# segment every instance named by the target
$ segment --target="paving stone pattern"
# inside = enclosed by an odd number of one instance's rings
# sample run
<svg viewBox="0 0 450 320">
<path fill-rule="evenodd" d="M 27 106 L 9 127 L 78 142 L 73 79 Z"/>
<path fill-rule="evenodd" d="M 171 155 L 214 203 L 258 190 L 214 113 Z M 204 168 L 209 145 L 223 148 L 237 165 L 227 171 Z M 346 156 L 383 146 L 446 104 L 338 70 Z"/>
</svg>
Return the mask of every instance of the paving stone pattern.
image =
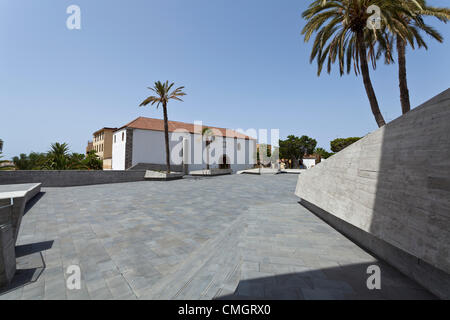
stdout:
<svg viewBox="0 0 450 320">
<path fill-rule="evenodd" d="M 16 250 L 18 270 L 11 286 L 0 293 L 0 299 L 280 299 L 435 299 L 431 294 L 383 262 L 376 259 L 336 231 L 299 204 L 294 193 L 297 175 L 233 175 L 210 178 L 189 178 L 168 182 L 140 182 L 65 188 L 45 188 L 24 214 Z M 382 273 L 382 290 L 371 291 L 366 288 L 367 267 L 374 264 L 380 265 Z M 66 284 L 66 270 L 69 265 L 78 265 L 81 269 L 81 290 L 68 290 Z"/>
</svg>

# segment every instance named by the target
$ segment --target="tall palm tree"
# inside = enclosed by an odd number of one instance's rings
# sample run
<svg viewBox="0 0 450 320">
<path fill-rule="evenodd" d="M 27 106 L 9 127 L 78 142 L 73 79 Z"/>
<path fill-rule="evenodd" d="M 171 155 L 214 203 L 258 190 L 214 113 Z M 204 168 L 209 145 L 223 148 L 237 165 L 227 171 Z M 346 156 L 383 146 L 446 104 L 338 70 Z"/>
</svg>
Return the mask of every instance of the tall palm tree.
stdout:
<svg viewBox="0 0 450 320">
<path fill-rule="evenodd" d="M 158 81 L 154 83 L 154 87 L 150 87 L 148 88 L 156 93 L 156 95 L 147 97 L 139 106 L 146 106 L 149 104 L 156 105 L 157 109 L 161 103 L 163 107 L 164 119 L 165 142 L 166 156 L 167 173 L 171 173 L 170 166 L 170 156 L 169 145 L 168 122 L 167 105 L 170 99 L 174 100 L 183 101 L 180 97 L 187 95 L 182 91 L 185 87 L 179 87 L 171 91 L 174 83 L 169 84 L 168 80 L 164 83 Z"/>
<path fill-rule="evenodd" d="M 376 41 L 385 41 L 380 35 L 379 30 L 367 28 L 367 22 L 372 14 L 366 11 L 372 5 L 378 6 L 382 14 L 380 18 L 382 24 L 392 24 L 396 12 L 405 10 L 394 1 L 378 0 L 314 0 L 302 16 L 308 21 L 302 31 L 307 43 L 315 32 L 316 36 L 309 61 L 317 60 L 318 66 L 318 74 L 319 76 L 327 59 L 327 72 L 331 73 L 331 65 L 338 60 L 341 77 L 345 72 L 345 64 L 347 73 L 351 71 L 352 65 L 357 75 L 361 72 L 364 85 L 370 104 L 372 112 L 379 127 L 385 126 L 385 121 L 381 113 L 376 95 L 370 78 L 369 61 L 375 69 L 376 63 L 374 48 Z"/>
<path fill-rule="evenodd" d="M 428 6 L 425 0 L 390 0 L 396 1 L 403 7 L 405 11 L 399 12 L 394 22 L 399 20 L 403 23 L 395 23 L 386 26 L 388 37 L 380 46 L 378 56 L 382 50 L 385 54 L 385 62 L 389 64 L 393 62 L 392 53 L 394 45 L 390 45 L 395 42 L 397 53 L 399 81 L 400 97 L 402 111 L 403 115 L 411 110 L 409 91 L 407 83 L 406 60 L 406 48 L 408 44 L 414 49 L 416 43 L 419 48 L 423 47 L 428 50 L 427 44 L 419 32 L 423 31 L 431 37 L 439 42 L 443 43 L 443 38 L 441 34 L 433 28 L 424 22 L 423 17 L 428 16 L 434 17 L 445 23 L 450 19 L 450 9 Z M 410 14 L 405 14 L 406 10 Z"/>
</svg>

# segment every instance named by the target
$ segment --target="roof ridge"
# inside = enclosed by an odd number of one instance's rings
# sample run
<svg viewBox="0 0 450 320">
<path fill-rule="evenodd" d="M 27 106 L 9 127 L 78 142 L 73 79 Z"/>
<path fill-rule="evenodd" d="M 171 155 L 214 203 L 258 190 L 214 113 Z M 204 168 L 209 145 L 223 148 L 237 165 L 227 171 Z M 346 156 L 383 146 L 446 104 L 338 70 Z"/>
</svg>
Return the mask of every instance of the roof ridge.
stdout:
<svg viewBox="0 0 450 320">
<path fill-rule="evenodd" d="M 256 139 L 236 130 L 228 128 L 219 127 L 206 125 L 202 122 L 202 128 L 207 128 L 216 129 L 220 131 L 225 131 L 225 135 L 228 136 L 226 133 L 227 131 L 233 136 L 241 136 L 246 138 L 247 139 L 256 140 Z M 133 125 L 140 126 L 136 123 L 140 120 L 143 121 L 149 120 L 147 121 L 155 121 L 162 122 L 165 120 L 163 119 L 146 117 L 142 116 L 139 116 L 139 117 L 135 119 L 123 126 L 117 129 L 116 131 L 121 130 L 125 128 L 133 128 Z M 180 121 L 172 120 L 168 120 L 169 125 L 171 124 L 176 126 L 178 124 L 185 126 L 193 126 L 195 129 L 195 123 L 191 123 Z M 155 130 L 153 129 L 145 129 L 148 130 Z"/>
</svg>

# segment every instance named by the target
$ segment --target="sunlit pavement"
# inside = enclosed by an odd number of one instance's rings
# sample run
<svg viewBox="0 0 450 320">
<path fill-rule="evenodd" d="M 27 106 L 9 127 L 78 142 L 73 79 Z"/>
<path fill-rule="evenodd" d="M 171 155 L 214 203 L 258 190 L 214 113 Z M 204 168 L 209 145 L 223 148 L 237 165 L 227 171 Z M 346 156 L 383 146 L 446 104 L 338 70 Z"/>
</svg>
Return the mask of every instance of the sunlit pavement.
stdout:
<svg viewBox="0 0 450 320">
<path fill-rule="evenodd" d="M 0 299 L 295 299 L 434 299 L 431 294 L 389 266 L 370 255 L 299 204 L 294 192 L 297 175 L 282 174 L 278 175 L 237 175 L 198 179 L 190 178 L 169 182 L 142 182 L 67 188 L 45 188 L 30 206 L 23 219 L 17 247 L 18 272 L 13 282 Z M 377 264 L 381 269 L 381 290 L 369 290 L 366 283 L 369 276 L 366 268 Z M 67 286 L 67 268 L 72 265 L 79 266 L 81 271 L 81 289 L 69 290 Z"/>
</svg>

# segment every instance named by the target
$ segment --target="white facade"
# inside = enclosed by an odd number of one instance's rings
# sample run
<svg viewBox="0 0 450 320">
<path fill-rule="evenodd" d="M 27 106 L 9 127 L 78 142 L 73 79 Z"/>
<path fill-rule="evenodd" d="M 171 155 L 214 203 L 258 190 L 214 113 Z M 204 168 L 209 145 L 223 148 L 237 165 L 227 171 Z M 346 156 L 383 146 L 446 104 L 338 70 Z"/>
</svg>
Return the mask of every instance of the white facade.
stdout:
<svg viewBox="0 0 450 320">
<path fill-rule="evenodd" d="M 126 133 L 127 135 L 126 129 L 121 129 L 121 130 L 114 132 L 113 138 L 112 153 L 112 170 L 125 170 L 125 157 L 126 137 Z"/>
<path fill-rule="evenodd" d="M 305 169 L 309 169 L 315 166 L 316 164 L 316 159 L 310 159 L 306 158 L 308 159 L 302 159 L 303 165 L 307 168 Z"/>
<path fill-rule="evenodd" d="M 169 140 L 171 165 L 179 165 L 188 164 L 188 171 L 205 169 L 207 161 L 209 158 L 210 168 L 217 168 L 224 164 L 228 164 L 234 172 L 254 167 L 256 153 L 256 140 L 248 140 L 239 138 L 215 136 L 212 138 L 213 142 L 208 147 L 209 153 L 208 157 L 206 144 L 202 135 L 187 132 L 169 132 Z M 125 128 L 119 130 L 114 133 L 113 144 L 112 166 L 113 170 L 124 170 L 139 164 L 166 165 L 164 131 Z M 133 146 L 127 150 L 127 138 L 132 139 L 128 144 Z M 132 137 L 127 137 L 127 130 L 132 131 Z M 127 158 L 130 162 L 126 164 Z M 131 150 L 131 155 L 127 154 Z"/>
</svg>

